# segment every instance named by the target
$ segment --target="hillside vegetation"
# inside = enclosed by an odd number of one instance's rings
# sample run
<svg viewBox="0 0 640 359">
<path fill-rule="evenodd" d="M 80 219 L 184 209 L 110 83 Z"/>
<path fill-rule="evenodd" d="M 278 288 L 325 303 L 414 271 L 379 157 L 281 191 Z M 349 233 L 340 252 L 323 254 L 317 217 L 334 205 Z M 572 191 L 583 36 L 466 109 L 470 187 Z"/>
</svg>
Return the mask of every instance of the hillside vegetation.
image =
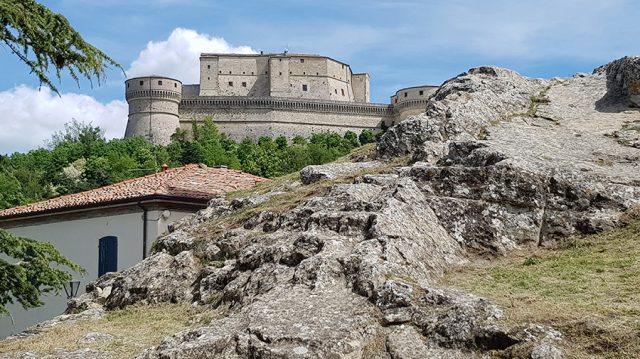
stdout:
<svg viewBox="0 0 640 359">
<path fill-rule="evenodd" d="M 370 131 L 363 131 L 359 136 L 353 132 L 348 132 L 343 136 L 333 133 L 318 133 L 306 138 L 298 136 L 289 141 L 283 136 L 275 138 L 262 137 L 256 142 L 248 138 L 240 142 L 233 141 L 219 131 L 210 119 L 201 124 L 194 123 L 191 135 L 179 129 L 174 136 L 172 143 L 166 146 L 152 144 L 142 137 L 106 140 L 100 128 L 78 122 L 67 124 L 65 130 L 53 135 L 46 148 L 0 157 L 0 209 L 12 207 L 58 196 L 82 191 L 157 172 L 162 164 L 176 167 L 191 163 L 203 163 L 209 166 L 223 165 L 268 178 L 279 176 L 297 171 L 307 165 L 327 163 L 345 155 L 358 146 L 375 141 L 375 135 Z"/>
</svg>

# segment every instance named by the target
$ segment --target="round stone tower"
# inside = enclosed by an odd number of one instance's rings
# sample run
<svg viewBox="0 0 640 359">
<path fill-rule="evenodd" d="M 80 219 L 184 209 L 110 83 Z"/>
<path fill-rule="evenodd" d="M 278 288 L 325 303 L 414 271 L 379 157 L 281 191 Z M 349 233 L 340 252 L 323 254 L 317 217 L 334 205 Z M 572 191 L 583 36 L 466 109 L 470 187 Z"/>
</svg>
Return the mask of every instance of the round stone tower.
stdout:
<svg viewBox="0 0 640 359">
<path fill-rule="evenodd" d="M 179 120 L 179 105 L 182 94 L 182 83 L 178 80 L 166 77 L 151 76 L 128 79 L 125 83 L 125 89 L 126 97 L 129 107 L 128 123 L 126 128 L 125 137 L 143 136 L 155 144 L 168 144 L 171 136 L 180 125 Z"/>
</svg>

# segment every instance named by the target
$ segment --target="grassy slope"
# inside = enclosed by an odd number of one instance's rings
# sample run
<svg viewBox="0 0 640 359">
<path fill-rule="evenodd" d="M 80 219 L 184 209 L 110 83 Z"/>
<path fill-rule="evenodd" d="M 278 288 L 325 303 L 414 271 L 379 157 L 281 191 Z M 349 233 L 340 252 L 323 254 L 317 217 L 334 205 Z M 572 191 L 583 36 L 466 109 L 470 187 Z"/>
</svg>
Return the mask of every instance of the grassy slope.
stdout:
<svg viewBox="0 0 640 359">
<path fill-rule="evenodd" d="M 26 338 L 0 341 L 0 358 L 3 354 L 23 352 L 33 352 L 41 355 L 57 353 L 57 348 L 62 348 L 69 352 L 84 348 L 106 351 L 113 353 L 110 359 L 118 359 L 133 358 L 145 349 L 159 344 L 164 338 L 187 328 L 207 325 L 219 312 L 206 308 L 175 304 L 162 304 L 164 305 L 134 306 L 121 310 L 109 312 L 102 319 L 62 323 L 40 334 Z M 78 341 L 89 332 L 107 333 L 115 336 L 113 340 L 85 344 Z"/>
<path fill-rule="evenodd" d="M 505 257 L 490 261 L 478 262 L 451 271 L 444 279 L 442 285 L 462 288 L 486 297 L 506 308 L 506 321 L 510 324 L 534 322 L 550 325 L 564 332 L 568 345 L 568 357 L 573 358 L 640 358 L 640 218 L 636 216 L 627 227 L 581 238 L 571 238 L 555 249 L 530 249 L 510 253 Z"/>
</svg>

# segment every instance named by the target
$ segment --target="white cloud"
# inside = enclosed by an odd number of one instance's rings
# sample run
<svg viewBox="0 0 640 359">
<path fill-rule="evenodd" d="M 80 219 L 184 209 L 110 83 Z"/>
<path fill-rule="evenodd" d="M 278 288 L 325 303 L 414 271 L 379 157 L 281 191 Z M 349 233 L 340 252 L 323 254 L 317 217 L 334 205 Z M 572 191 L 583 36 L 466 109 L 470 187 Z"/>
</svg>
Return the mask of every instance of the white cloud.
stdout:
<svg viewBox="0 0 640 359">
<path fill-rule="evenodd" d="M 72 93 L 65 93 L 59 96 L 46 87 L 39 90 L 25 85 L 20 85 L 12 89 L 0 92 L 0 154 L 7 154 L 17 151 L 21 152 L 43 146 L 45 140 L 49 139 L 53 133 L 64 128 L 64 124 L 70 122 L 74 119 L 100 127 L 106 130 L 106 138 L 122 137 L 126 126 L 128 109 L 126 102 L 117 100 L 104 104 L 87 95 Z"/>
<path fill-rule="evenodd" d="M 234 47 L 222 38 L 213 37 L 207 34 L 199 33 L 191 29 L 177 28 L 172 31 L 167 40 L 155 42 L 151 40 L 132 63 L 130 68 L 126 72 L 129 78 L 140 76 L 158 75 L 176 78 L 186 84 L 194 84 L 199 82 L 199 57 L 201 53 L 257 53 L 251 47 L 245 46 Z"/>
</svg>

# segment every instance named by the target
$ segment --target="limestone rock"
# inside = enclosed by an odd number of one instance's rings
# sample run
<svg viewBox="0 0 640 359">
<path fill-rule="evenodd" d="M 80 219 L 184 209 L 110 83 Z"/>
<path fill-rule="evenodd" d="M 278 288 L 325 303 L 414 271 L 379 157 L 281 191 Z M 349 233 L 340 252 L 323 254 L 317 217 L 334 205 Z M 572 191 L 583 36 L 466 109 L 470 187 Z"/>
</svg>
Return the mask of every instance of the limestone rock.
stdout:
<svg viewBox="0 0 640 359">
<path fill-rule="evenodd" d="M 640 56 L 628 56 L 612 62 L 604 66 L 600 71 L 603 70 L 606 72 L 607 82 L 607 97 L 609 101 L 614 101 L 619 100 L 624 101 L 628 101 L 637 107 L 640 107 Z"/>
<path fill-rule="evenodd" d="M 573 233 L 591 233 L 617 226 L 621 212 L 640 204 L 640 150 L 621 143 L 610 134 L 637 120 L 639 112 L 613 102 L 604 110 L 596 104 L 607 94 L 607 77 L 603 71 L 561 80 L 545 81 L 525 78 L 514 72 L 492 67 L 475 68 L 445 83 L 429 101 L 425 113 L 389 129 L 378 146 L 382 156 L 412 155 L 416 163 L 382 174 L 365 174 L 348 183 L 335 183 L 289 208 L 264 210 L 208 238 L 195 237 L 197 226 L 265 201 L 269 193 L 230 201 L 214 200 L 208 209 L 174 226 L 171 233 L 157 242 L 158 253 L 124 272 L 100 278 L 85 295 L 74 302 L 79 309 L 103 304 L 108 310 L 136 303 L 182 302 L 219 308 L 225 314 L 206 326 L 178 333 L 142 353 L 139 358 L 404 358 L 485 358 L 489 356 L 554 358 L 562 357 L 563 337 L 553 329 L 540 326 L 506 327 L 502 323 L 503 309 L 468 292 L 436 287 L 437 280 L 450 266 L 463 263 L 475 252 L 492 255 L 522 247 L 544 245 Z M 301 171 L 300 180 L 304 185 L 381 165 L 381 161 L 310 166 Z"/>
<path fill-rule="evenodd" d="M 340 163 L 334 163 L 323 165 L 313 165 L 303 168 L 300 172 L 300 179 L 302 183 L 307 185 L 324 179 L 334 179 L 343 174 L 354 173 L 369 168 L 380 166 L 382 163 L 375 161 L 368 162 Z"/>
<path fill-rule="evenodd" d="M 150 304 L 154 303 L 191 301 L 193 297 L 192 286 L 200 272 L 200 264 L 191 251 L 185 251 L 175 256 L 162 252 L 152 256 L 130 268 L 116 274 L 112 277 L 101 277 L 89 287 L 93 290 L 79 298 L 80 302 L 91 300 L 96 303 L 104 303 L 104 307 L 108 309 L 121 308 L 137 303 Z M 98 287 L 103 295 L 101 298 L 98 294 Z M 104 293 L 109 293 L 105 300 Z"/>
<path fill-rule="evenodd" d="M 540 80 L 526 78 L 513 71 L 495 67 L 480 67 L 471 69 L 467 72 L 445 82 L 428 101 L 425 114 L 414 117 L 404 121 L 388 130 L 382 138 L 378 146 L 378 151 L 385 156 L 395 156 L 413 153 L 421 160 L 427 160 L 442 154 L 443 148 L 434 144 L 452 139 L 458 140 L 480 138 L 487 126 L 502 120 L 506 120 L 518 113 L 527 112 L 531 102 L 531 97 L 543 89 L 546 83 Z"/>
</svg>

